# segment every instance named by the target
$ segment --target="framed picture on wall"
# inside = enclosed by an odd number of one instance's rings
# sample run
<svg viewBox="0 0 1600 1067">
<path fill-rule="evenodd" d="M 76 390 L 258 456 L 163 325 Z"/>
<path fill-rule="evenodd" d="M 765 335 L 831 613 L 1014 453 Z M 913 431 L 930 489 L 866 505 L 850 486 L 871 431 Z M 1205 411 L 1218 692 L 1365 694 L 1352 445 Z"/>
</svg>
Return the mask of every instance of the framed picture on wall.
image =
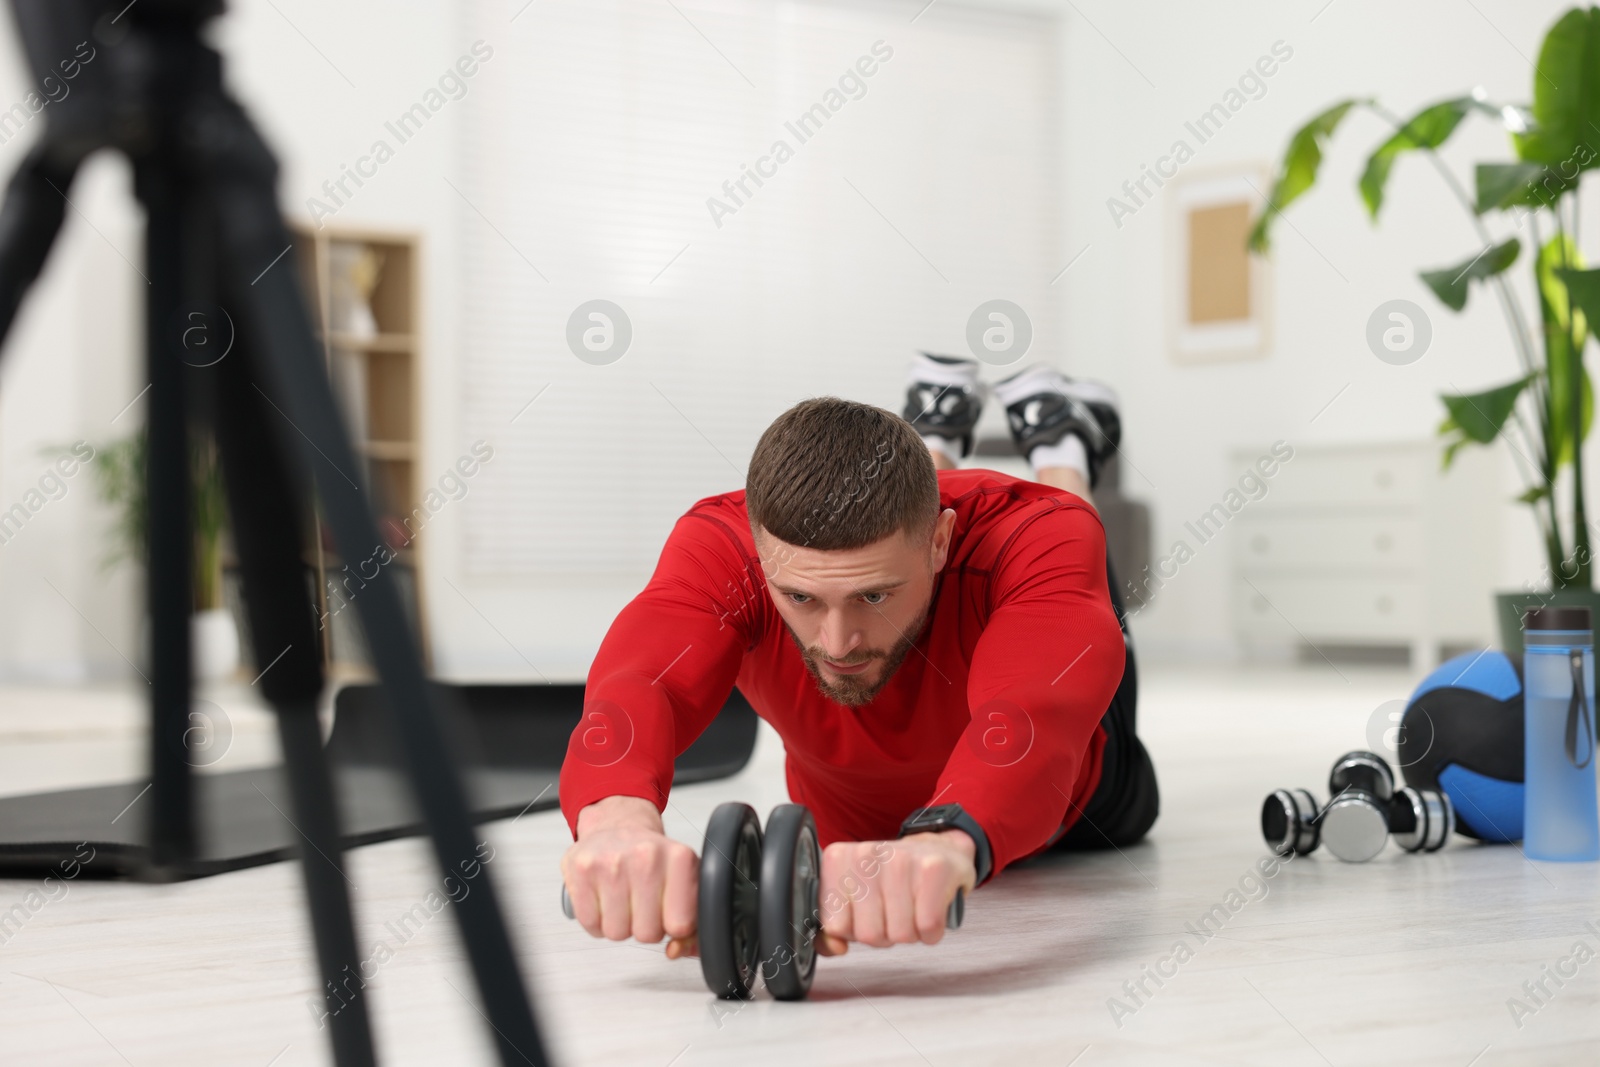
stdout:
<svg viewBox="0 0 1600 1067">
<path fill-rule="evenodd" d="M 1169 349 L 1174 362 L 1192 363 L 1264 357 L 1269 348 L 1269 266 L 1264 259 L 1250 255 L 1245 241 L 1264 200 L 1260 191 L 1269 187 L 1270 178 L 1263 169 L 1254 167 L 1185 178 L 1174 184 L 1168 199 L 1167 297 Z"/>
</svg>

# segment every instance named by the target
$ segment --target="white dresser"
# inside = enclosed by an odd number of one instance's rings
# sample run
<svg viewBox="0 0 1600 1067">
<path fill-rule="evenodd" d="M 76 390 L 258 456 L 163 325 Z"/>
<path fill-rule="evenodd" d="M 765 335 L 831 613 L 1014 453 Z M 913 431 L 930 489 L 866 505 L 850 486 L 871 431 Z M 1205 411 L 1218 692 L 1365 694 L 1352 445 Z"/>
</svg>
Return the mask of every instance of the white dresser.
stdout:
<svg viewBox="0 0 1600 1067">
<path fill-rule="evenodd" d="M 1426 441 L 1373 445 L 1298 447 L 1268 482 L 1268 494 L 1243 506 L 1229 522 L 1233 553 L 1233 612 L 1235 632 L 1246 650 L 1296 646 L 1409 646 L 1413 669 L 1429 669 L 1438 661 L 1440 645 L 1481 647 L 1493 641 L 1492 595 L 1497 584 L 1500 524 L 1505 509 L 1519 507 L 1499 484 L 1497 457 L 1482 449 L 1463 450 L 1449 472 L 1440 471 L 1440 444 Z M 1244 472 L 1268 449 L 1236 451 L 1230 469 Z"/>
</svg>

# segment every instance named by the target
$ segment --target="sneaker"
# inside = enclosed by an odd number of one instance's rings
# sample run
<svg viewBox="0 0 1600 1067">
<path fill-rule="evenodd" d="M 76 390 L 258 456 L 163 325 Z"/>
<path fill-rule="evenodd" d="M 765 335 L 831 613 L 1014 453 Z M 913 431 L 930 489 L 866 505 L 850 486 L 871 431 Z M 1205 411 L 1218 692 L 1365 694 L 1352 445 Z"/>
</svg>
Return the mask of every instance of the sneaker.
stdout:
<svg viewBox="0 0 1600 1067">
<path fill-rule="evenodd" d="M 1025 458 L 1037 446 L 1055 444 L 1070 433 L 1081 439 L 1089 459 L 1091 489 L 1098 480 L 1101 469 L 1120 444 L 1120 423 L 1115 392 L 1101 383 L 1071 379 L 1048 365 L 1033 365 L 995 384 L 994 395 L 1005 407 L 1007 418 L 1017 449 Z"/>
<path fill-rule="evenodd" d="M 937 437 L 960 443 L 962 458 L 972 453 L 973 433 L 982 411 L 985 388 L 977 381 L 978 365 L 977 360 L 920 353 L 912 361 L 903 417 L 924 437 Z"/>
</svg>

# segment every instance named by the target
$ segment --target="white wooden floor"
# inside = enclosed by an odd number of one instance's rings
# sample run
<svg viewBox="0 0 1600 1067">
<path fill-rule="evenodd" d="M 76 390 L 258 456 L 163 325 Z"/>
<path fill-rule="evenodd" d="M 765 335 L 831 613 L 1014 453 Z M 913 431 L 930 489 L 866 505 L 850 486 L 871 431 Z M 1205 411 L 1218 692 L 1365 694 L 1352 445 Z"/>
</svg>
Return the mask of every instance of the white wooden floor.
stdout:
<svg viewBox="0 0 1600 1067">
<path fill-rule="evenodd" d="M 835 1065 L 1100 1064 L 1405 1065 L 1592 1064 L 1600 1060 L 1600 935 L 1600 868 L 1530 863 L 1512 846 L 1477 846 L 1459 837 L 1442 853 L 1420 858 L 1391 849 L 1367 866 L 1344 865 L 1323 854 L 1294 862 L 1263 883 L 1242 880 L 1265 853 L 1256 828 L 1261 796 L 1276 786 L 1303 785 L 1322 795 L 1330 759 L 1364 743 L 1369 714 L 1411 687 L 1405 674 L 1320 670 L 1146 673 L 1140 723 L 1162 779 L 1164 811 L 1149 842 L 1121 853 L 1063 858 L 1009 871 L 970 901 L 967 925 L 936 949 L 859 950 L 821 963 L 810 1002 L 729 1005 L 709 997 L 693 961 L 668 963 L 659 948 L 592 942 L 559 914 L 557 861 L 568 835 L 554 812 L 491 826 L 496 875 L 556 1062 L 568 1065 Z M 0 1063 L 307 1066 L 329 1060 L 308 1003 L 315 986 L 296 868 L 283 864 L 171 887 L 69 882 L 0 948 Z M 428 896 L 431 869 L 417 841 L 358 849 L 351 864 L 363 944 L 393 952 L 370 983 L 384 1064 L 488 1064 L 488 1045 L 447 911 L 400 939 L 397 920 Z M 8 794 L 133 776 L 139 764 L 137 692 L 0 690 L 0 785 Z M 783 799 L 780 746 L 765 733 L 752 766 L 735 779 L 678 790 L 667 815 L 669 831 L 698 847 L 701 823 L 718 801 L 742 798 L 763 811 Z M 224 768 L 273 760 L 270 724 L 239 693 L 217 692 L 236 733 Z M 0 912 L 23 899 L 36 883 L 0 881 Z M 1198 926 L 1214 905 L 1236 906 L 1213 937 Z M 1163 966 L 1162 985 L 1145 976 L 1182 941 L 1191 953 Z M 1559 962 L 1584 942 L 1584 961 Z M 1532 1009 L 1513 1019 L 1510 997 Z"/>
</svg>

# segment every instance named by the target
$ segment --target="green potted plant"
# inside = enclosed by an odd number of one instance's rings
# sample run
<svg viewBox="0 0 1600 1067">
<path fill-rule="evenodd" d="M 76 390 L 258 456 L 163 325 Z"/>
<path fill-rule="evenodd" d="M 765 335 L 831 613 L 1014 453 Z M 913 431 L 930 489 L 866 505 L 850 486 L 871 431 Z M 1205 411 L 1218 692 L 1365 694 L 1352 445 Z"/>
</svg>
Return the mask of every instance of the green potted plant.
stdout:
<svg viewBox="0 0 1600 1067">
<path fill-rule="evenodd" d="M 1582 444 L 1593 418 L 1593 394 L 1582 360 L 1590 323 L 1600 323 L 1600 269 L 1586 269 L 1578 250 L 1579 191 L 1584 173 L 1600 165 L 1600 7 L 1569 9 L 1546 33 L 1532 76 L 1532 106 L 1495 103 L 1481 90 L 1431 104 L 1404 121 L 1370 98 L 1347 98 L 1320 112 L 1291 136 L 1264 210 L 1250 235 L 1250 250 L 1265 255 L 1275 219 L 1317 181 L 1324 146 L 1349 114 L 1363 109 L 1379 116 L 1394 129 L 1369 155 L 1357 188 L 1371 220 L 1377 221 L 1393 166 L 1402 155 L 1415 152 L 1432 164 L 1449 195 L 1462 207 L 1477 243 L 1458 263 L 1418 272 L 1422 282 L 1453 312 L 1465 309 L 1473 283 L 1495 290 L 1518 366 L 1514 379 L 1478 393 L 1443 394 L 1442 463 L 1447 469 L 1459 449 L 1507 438 L 1525 484 L 1517 499 L 1532 510 L 1543 545 L 1546 568 L 1520 591 L 1496 596 L 1501 642 L 1510 655 L 1521 657 L 1521 612 L 1527 607 L 1553 603 L 1588 606 L 1600 620 L 1600 598 L 1593 589 L 1591 535 L 1584 496 Z M 1468 116 L 1487 117 L 1507 130 L 1515 160 L 1477 163 L 1471 191 L 1445 164 L 1437 152 Z M 1538 314 L 1529 316 L 1505 273 L 1519 261 L 1531 273 Z M 1565 490 L 1569 506 L 1560 507 L 1559 491 Z M 1531 247 L 1523 249 L 1524 228 Z"/>
<path fill-rule="evenodd" d="M 224 604 L 222 556 L 226 507 L 220 463 L 215 444 L 208 439 L 195 439 L 190 445 L 190 507 L 193 530 L 192 573 L 194 671 L 199 678 L 215 681 L 232 676 L 240 666 L 240 637 L 233 615 Z M 113 543 L 103 562 L 108 567 L 130 559 L 142 566 L 147 557 L 147 490 L 146 475 L 147 435 L 143 429 L 130 437 L 97 448 L 94 464 L 100 497 L 116 509 Z"/>
</svg>

